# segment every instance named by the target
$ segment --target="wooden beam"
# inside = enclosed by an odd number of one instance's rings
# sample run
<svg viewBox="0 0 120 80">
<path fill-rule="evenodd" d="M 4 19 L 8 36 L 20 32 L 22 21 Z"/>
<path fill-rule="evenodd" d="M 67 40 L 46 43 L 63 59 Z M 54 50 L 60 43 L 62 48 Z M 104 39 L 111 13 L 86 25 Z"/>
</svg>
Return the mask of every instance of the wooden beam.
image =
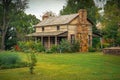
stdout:
<svg viewBox="0 0 120 80">
<path fill-rule="evenodd" d="M 48 49 L 50 49 L 50 36 L 48 36 Z"/>
<path fill-rule="evenodd" d="M 43 36 L 41 36 L 41 43 L 43 46 Z"/>
<path fill-rule="evenodd" d="M 57 45 L 57 36 L 55 36 L 55 45 Z"/>
</svg>

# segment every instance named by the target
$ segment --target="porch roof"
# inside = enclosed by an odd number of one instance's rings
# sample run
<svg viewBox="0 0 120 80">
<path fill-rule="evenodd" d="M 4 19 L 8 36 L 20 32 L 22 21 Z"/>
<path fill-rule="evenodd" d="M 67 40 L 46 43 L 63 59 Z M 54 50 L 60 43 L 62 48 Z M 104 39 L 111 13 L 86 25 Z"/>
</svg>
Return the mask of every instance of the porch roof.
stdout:
<svg viewBox="0 0 120 80">
<path fill-rule="evenodd" d="M 26 36 L 30 37 L 30 36 L 34 37 L 45 36 L 59 36 L 57 35 L 61 36 L 59 35 L 63 36 L 67 36 L 66 32 L 67 34 L 67 31 L 55 31 L 53 32 L 37 32 L 26 35 Z"/>
</svg>

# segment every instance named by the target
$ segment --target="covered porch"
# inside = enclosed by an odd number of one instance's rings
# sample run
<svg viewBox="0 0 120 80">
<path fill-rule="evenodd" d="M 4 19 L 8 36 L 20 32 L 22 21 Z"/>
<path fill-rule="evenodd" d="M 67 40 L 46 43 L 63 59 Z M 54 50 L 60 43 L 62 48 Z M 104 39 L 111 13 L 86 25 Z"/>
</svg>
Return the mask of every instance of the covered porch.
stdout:
<svg viewBox="0 0 120 80">
<path fill-rule="evenodd" d="M 36 40 L 40 41 L 42 44 L 46 49 L 50 49 L 53 45 L 57 45 L 61 43 L 60 42 L 63 40 L 61 39 L 67 39 L 68 32 L 66 31 L 58 31 L 54 32 L 39 32 L 26 35 L 29 37 L 32 37 Z"/>
</svg>

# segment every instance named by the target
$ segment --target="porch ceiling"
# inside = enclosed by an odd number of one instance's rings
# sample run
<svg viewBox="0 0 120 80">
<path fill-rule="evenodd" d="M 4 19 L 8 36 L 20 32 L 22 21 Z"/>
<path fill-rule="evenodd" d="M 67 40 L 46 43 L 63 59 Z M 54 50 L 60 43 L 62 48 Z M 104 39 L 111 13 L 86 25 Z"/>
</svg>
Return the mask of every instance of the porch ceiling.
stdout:
<svg viewBox="0 0 120 80">
<path fill-rule="evenodd" d="M 34 37 L 43 36 L 67 36 L 66 32 L 67 34 L 67 31 L 55 31 L 53 32 L 38 32 L 26 35 L 26 36 L 30 37 L 30 36 Z"/>
</svg>

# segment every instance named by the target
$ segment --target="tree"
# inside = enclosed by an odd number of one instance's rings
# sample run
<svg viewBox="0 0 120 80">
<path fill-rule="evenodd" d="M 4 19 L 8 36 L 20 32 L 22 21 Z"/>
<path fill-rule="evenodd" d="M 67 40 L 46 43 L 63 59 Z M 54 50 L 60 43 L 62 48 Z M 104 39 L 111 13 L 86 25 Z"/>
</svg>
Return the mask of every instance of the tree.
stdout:
<svg viewBox="0 0 120 80">
<path fill-rule="evenodd" d="M 0 0 L 0 8 L 2 9 L 0 9 L 2 13 L 1 12 L 2 18 L 2 22 L 0 26 L 1 34 L 1 39 L 2 37 L 1 42 L 1 49 L 3 49 L 4 51 L 5 47 L 5 38 L 7 31 L 9 27 L 9 25 L 12 19 L 18 12 L 22 11 L 26 8 L 27 2 L 27 0 Z"/>
<path fill-rule="evenodd" d="M 86 9 L 88 12 L 88 18 L 95 24 L 96 24 L 96 20 L 95 15 L 99 13 L 97 12 L 98 10 L 96 6 L 95 5 L 95 4 L 93 0 L 67 0 L 67 5 L 63 7 L 63 8 L 60 12 L 60 14 L 65 15 L 66 14 L 77 13 L 78 11 L 78 10 L 82 9 Z"/>
<path fill-rule="evenodd" d="M 105 35 L 103 35 L 106 40 L 110 40 L 108 42 L 113 46 L 118 46 L 119 45 L 120 47 L 120 34 L 119 30 L 120 28 L 118 24 L 120 23 L 120 0 L 109 0 L 106 5 L 105 8 L 104 14 L 102 18 L 103 18 L 102 23 L 105 27 L 103 30 L 104 34 Z"/>
<path fill-rule="evenodd" d="M 30 33 L 34 32 L 34 28 L 33 25 L 37 24 L 39 21 L 35 16 L 30 14 L 28 15 L 22 11 L 20 12 L 13 18 L 12 19 L 12 20 L 9 25 L 9 27 L 6 34 L 7 34 L 5 38 L 5 49 L 10 49 L 15 45 L 16 45 L 18 41 L 22 41 L 25 40 L 25 35 L 26 35 Z"/>
<path fill-rule="evenodd" d="M 11 21 L 10 26 L 15 28 L 16 30 L 16 32 L 18 40 L 24 40 L 25 39 L 25 35 L 30 33 L 34 32 L 34 28 L 33 25 L 37 24 L 39 22 L 39 18 L 38 20 L 35 15 L 30 15 L 32 14 L 27 15 L 25 12 L 21 12 L 17 15 L 16 16 L 15 18 L 14 16 L 12 23 Z"/>
<path fill-rule="evenodd" d="M 16 29 L 12 27 L 13 28 L 9 27 L 6 33 L 5 40 L 5 49 L 8 50 L 12 49 L 13 46 L 17 44 L 18 38 L 17 40 Z"/>
</svg>

